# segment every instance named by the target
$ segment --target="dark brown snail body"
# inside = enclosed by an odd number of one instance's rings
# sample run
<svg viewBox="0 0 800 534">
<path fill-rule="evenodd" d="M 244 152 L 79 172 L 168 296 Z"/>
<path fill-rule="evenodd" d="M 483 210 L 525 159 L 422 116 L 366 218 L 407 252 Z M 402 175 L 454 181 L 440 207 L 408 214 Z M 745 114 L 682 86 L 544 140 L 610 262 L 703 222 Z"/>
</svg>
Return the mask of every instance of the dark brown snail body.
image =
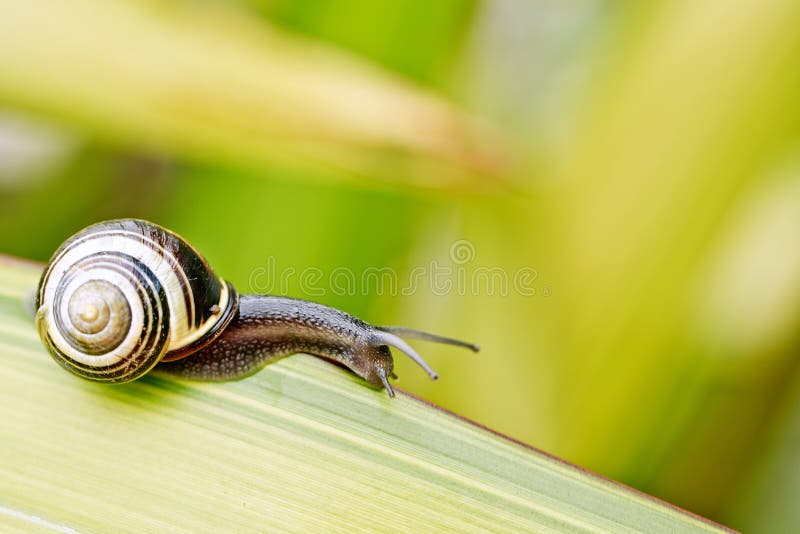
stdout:
<svg viewBox="0 0 800 534">
<path fill-rule="evenodd" d="M 88 380 L 116 383 L 137 379 L 157 365 L 161 371 L 197 380 L 232 380 L 251 375 L 268 362 L 300 351 L 340 362 L 374 386 L 384 387 L 393 395 L 388 378 L 394 375 L 390 346 L 410 356 L 435 379 L 437 375 L 399 335 L 478 349 L 475 345 L 414 330 L 391 327 L 375 327 L 339 310 L 304 300 L 264 295 L 238 295 L 233 286 L 216 276 L 199 253 L 178 235 L 147 221 L 126 219 L 97 223 L 73 235 L 56 251 L 42 276 L 36 295 L 36 322 L 41 338 L 56 361 L 64 368 Z"/>
</svg>

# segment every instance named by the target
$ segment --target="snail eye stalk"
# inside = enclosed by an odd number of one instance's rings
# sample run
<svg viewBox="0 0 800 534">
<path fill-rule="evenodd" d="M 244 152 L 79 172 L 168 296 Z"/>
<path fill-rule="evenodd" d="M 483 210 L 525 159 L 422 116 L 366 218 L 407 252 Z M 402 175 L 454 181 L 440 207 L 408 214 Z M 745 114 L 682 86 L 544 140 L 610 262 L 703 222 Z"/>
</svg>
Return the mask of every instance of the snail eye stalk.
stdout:
<svg viewBox="0 0 800 534">
<path fill-rule="evenodd" d="M 386 332 L 402 337 L 444 344 L 447 344 L 466 348 L 478 353 L 480 349 L 479 345 L 456 339 L 409 328 L 393 326 L 378 326 L 377 329 Z"/>
</svg>

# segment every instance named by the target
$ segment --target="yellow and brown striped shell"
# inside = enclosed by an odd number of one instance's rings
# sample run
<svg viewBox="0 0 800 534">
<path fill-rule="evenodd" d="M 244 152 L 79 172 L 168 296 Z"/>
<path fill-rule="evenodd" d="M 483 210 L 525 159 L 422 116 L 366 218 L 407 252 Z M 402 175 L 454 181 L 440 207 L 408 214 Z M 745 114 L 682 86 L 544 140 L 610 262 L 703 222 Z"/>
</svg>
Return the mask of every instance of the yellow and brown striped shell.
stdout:
<svg viewBox="0 0 800 534">
<path fill-rule="evenodd" d="M 238 303 L 236 291 L 230 284 L 216 276 L 199 253 L 178 235 L 148 221 L 125 219 L 99 223 L 86 228 L 70 238 L 56 251 L 41 278 L 36 297 L 36 322 L 41 338 L 56 361 L 69 371 L 88 379 L 106 382 L 124 382 L 136 379 L 161 361 L 179 359 L 205 346 L 218 336 L 236 314 Z"/>
</svg>

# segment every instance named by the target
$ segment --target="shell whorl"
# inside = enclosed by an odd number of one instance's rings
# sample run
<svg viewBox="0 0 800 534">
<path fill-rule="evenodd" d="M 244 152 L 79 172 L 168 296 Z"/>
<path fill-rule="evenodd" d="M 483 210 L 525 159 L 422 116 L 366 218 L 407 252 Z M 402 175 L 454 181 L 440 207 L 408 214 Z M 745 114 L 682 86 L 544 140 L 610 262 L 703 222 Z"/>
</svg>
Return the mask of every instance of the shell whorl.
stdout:
<svg viewBox="0 0 800 534">
<path fill-rule="evenodd" d="M 100 223 L 89 227 L 72 236 L 56 251 L 42 276 L 36 298 L 37 324 L 41 336 L 56 361 L 72 372 L 88 379 L 109 382 L 124 382 L 140 377 L 160 361 L 183 357 L 212 341 L 236 314 L 238 299 L 233 287 L 216 276 L 201 256 L 179 236 L 157 225 L 144 221 L 127 219 Z"/>
</svg>

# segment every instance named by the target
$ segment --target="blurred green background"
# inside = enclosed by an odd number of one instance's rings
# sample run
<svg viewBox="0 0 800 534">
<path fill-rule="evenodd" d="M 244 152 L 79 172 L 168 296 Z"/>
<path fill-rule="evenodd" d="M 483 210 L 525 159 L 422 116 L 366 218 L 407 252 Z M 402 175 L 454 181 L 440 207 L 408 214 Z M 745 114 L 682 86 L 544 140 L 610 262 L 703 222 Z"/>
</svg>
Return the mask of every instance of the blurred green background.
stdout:
<svg viewBox="0 0 800 534">
<path fill-rule="evenodd" d="M 736 528 L 776 533 L 800 522 L 800 374 L 797 366 L 800 343 L 800 3 L 792 0 L 617 2 L 590 0 L 412 1 L 239 0 L 235 2 L 118 0 L 0 0 L 0 252 L 45 261 L 63 238 L 91 222 L 114 217 L 146 217 L 181 233 L 239 290 L 282 292 L 336 306 L 377 324 L 402 324 L 480 342 L 481 354 L 416 343 L 443 379 L 433 384 L 407 360 L 398 361 L 399 386 L 515 438 Z M 390 268 L 400 287 L 362 284 L 361 273 Z M 347 292 L 331 288 L 337 269 L 349 269 L 359 282 Z M 266 270 L 295 273 L 285 285 L 264 286 Z M 432 264 L 448 270 L 451 287 L 433 284 Z M 513 280 L 519 272 L 527 273 L 522 290 Z"/>
</svg>

